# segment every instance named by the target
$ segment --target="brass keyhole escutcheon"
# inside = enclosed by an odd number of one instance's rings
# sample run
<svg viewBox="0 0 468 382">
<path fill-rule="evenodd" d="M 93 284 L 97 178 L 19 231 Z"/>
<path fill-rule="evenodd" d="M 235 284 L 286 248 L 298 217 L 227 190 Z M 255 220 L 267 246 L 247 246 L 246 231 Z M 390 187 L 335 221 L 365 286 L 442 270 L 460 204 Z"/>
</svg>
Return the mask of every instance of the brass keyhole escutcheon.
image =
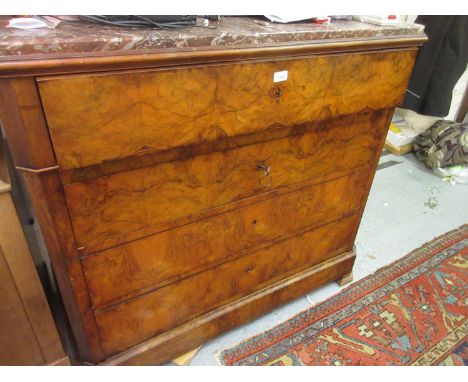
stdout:
<svg viewBox="0 0 468 382">
<path fill-rule="evenodd" d="M 263 171 L 265 176 L 269 176 L 270 174 L 270 167 L 265 164 L 265 162 L 261 161 L 260 160 L 257 164 L 257 167 L 258 169 Z"/>
<path fill-rule="evenodd" d="M 263 161 L 259 161 L 257 164 L 257 169 L 261 170 L 263 172 L 263 176 L 260 180 L 260 184 L 265 187 L 269 187 L 272 183 L 272 179 L 270 173 L 270 167 Z"/>
</svg>

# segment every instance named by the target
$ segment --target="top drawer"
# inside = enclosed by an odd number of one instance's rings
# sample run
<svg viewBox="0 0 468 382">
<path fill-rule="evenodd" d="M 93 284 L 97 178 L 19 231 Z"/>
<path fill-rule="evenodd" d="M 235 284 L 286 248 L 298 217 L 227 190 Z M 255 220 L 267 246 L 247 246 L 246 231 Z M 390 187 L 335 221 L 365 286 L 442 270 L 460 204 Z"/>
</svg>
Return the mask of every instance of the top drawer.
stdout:
<svg viewBox="0 0 468 382">
<path fill-rule="evenodd" d="M 232 136 L 252 133 L 280 126 L 288 126 L 363 111 L 392 107 L 398 104 L 405 89 L 417 50 L 344 55 L 318 56 L 291 60 L 234 64 L 223 64 L 200 67 L 185 67 L 174 69 L 38 78 L 38 86 L 58 163 L 62 171 L 146 153 L 152 153 Z M 288 71 L 287 81 L 274 82 L 274 72 Z"/>
</svg>

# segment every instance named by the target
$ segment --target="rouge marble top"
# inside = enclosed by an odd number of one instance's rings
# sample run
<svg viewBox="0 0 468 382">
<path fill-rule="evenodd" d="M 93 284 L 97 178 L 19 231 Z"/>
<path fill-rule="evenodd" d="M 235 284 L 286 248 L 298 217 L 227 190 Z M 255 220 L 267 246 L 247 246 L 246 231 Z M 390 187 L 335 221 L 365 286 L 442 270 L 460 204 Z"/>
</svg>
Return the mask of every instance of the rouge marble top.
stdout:
<svg viewBox="0 0 468 382">
<path fill-rule="evenodd" d="M 198 27 L 191 27 L 175 30 L 166 30 L 139 28 L 126 28 L 94 24 L 81 21 L 63 21 L 54 29 L 43 28 L 28 30 L 23 30 L 6 27 L 9 18 L 3 15 L 0 19 L 0 60 L 8 60 L 22 58 L 43 58 L 51 55 L 64 54 L 68 55 L 130 52 L 140 52 L 168 50 L 193 50 L 229 47 L 258 47 L 282 44 L 297 44 L 320 40 L 359 40 L 371 38 L 385 38 L 423 35 L 423 25 L 404 23 L 394 25 L 380 26 L 353 20 L 334 20 L 328 25 L 324 25 L 305 22 L 290 24 L 278 24 L 251 17 L 223 17 L 219 23 L 210 23 L 214 28 Z"/>
</svg>

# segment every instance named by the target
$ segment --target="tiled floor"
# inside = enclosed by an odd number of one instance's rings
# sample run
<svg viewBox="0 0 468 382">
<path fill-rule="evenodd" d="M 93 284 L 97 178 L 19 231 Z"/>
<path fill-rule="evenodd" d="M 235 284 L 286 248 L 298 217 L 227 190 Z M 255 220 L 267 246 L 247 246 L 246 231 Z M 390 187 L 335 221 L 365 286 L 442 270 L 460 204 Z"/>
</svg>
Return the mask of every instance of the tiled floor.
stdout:
<svg viewBox="0 0 468 382">
<path fill-rule="evenodd" d="M 380 160 L 379 168 L 376 175 L 356 241 L 357 251 L 357 259 L 354 269 L 354 280 L 360 279 L 408 253 L 434 237 L 468 222 L 468 185 L 452 185 L 443 181 L 415 159 L 412 153 L 399 157 L 385 153 Z M 335 283 L 330 283 L 248 324 L 231 331 L 203 345 L 189 365 L 217 365 L 215 353 L 282 322 L 299 312 L 325 299 L 338 292 L 341 288 Z"/>
</svg>

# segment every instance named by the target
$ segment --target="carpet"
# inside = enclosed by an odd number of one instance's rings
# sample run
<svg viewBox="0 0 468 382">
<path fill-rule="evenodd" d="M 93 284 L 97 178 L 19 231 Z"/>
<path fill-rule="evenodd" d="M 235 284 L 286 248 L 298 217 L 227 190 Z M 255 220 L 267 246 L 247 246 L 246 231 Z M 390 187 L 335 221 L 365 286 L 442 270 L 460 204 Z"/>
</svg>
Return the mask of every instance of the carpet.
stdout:
<svg viewBox="0 0 468 382">
<path fill-rule="evenodd" d="M 329 299 L 297 315 L 285 322 L 220 353 L 219 360 L 224 365 L 462 365 L 468 364 L 468 224 L 432 240 L 399 260 L 348 287 Z"/>
</svg>

